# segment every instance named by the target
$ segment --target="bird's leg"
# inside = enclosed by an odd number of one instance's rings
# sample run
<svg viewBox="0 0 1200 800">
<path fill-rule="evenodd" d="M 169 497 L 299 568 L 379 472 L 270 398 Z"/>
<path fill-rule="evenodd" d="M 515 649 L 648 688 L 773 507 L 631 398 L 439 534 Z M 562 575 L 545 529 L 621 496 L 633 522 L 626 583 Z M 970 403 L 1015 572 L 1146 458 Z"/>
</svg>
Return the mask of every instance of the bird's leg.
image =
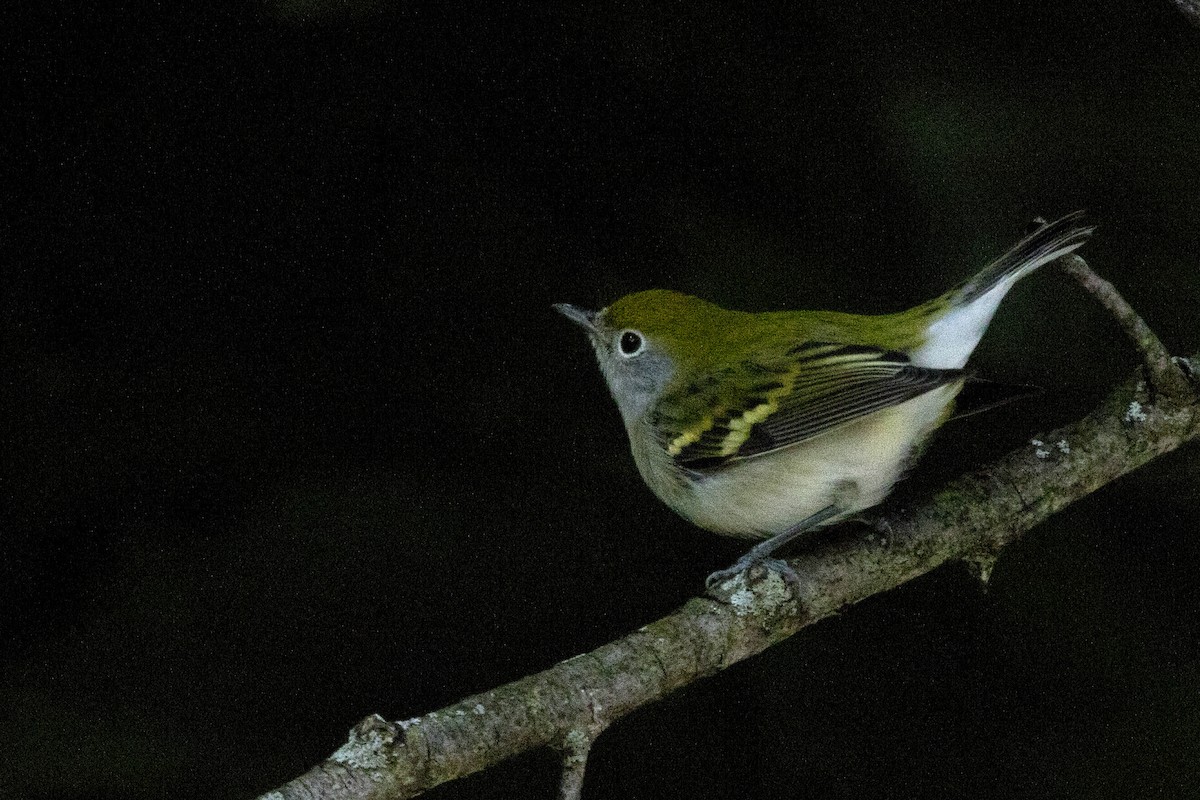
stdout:
<svg viewBox="0 0 1200 800">
<path fill-rule="evenodd" d="M 774 553 L 800 536 L 820 526 L 841 512 L 837 505 L 830 505 L 815 513 L 789 529 L 755 545 L 729 568 L 712 573 L 706 579 L 706 588 L 710 591 L 719 586 L 725 581 L 753 566 L 761 564 L 778 573 L 789 585 L 798 586 L 799 580 L 793 568 L 784 560 L 771 558 Z"/>
</svg>

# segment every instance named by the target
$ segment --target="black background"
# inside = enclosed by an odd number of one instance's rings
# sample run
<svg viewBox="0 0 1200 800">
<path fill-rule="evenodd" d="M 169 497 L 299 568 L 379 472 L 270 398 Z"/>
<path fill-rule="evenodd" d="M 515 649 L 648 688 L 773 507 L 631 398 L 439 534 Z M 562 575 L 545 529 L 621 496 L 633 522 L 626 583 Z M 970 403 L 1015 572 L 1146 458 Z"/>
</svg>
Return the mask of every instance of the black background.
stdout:
<svg viewBox="0 0 1200 800">
<path fill-rule="evenodd" d="M 617 415 L 582 336 L 548 307 L 559 300 L 598 308 L 626 292 L 660 285 L 749 310 L 800 307 L 893 312 L 938 294 L 1014 242 L 1031 218 L 1086 208 L 1101 227 L 1083 255 L 1121 287 L 1176 353 L 1199 348 L 1200 36 L 1166 1 L 947 3 L 768 5 L 751 12 L 717 4 L 473 8 L 318 4 L 68 12 L 12 20 L 7 201 L 2 301 L 7 436 L 0 582 L 0 795 L 36 798 L 248 797 L 278 785 L 330 754 L 366 713 L 407 719 L 592 648 L 673 610 L 742 545 L 694 530 L 655 500 L 637 478 Z M 945 567 L 620 723 L 596 744 L 587 797 L 1193 797 L 1200 788 L 1200 642 L 1197 453 L 1176 453 L 1065 511 L 1004 554 L 986 594 L 958 567 Z M 894 501 L 903 502 L 1088 411 L 1137 361 L 1110 321 L 1063 277 L 1047 269 L 1014 289 L 973 361 L 983 375 L 1046 387 L 1043 396 L 948 427 Z M 431 792 L 436 798 L 552 797 L 556 759 L 541 752 Z"/>
</svg>

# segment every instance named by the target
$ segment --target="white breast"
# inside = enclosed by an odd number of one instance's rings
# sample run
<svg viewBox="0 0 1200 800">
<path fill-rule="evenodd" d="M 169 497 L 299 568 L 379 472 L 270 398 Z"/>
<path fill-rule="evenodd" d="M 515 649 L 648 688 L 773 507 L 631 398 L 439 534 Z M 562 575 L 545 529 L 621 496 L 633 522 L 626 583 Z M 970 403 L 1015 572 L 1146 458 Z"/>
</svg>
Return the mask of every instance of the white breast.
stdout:
<svg viewBox="0 0 1200 800">
<path fill-rule="evenodd" d="M 867 416 L 815 438 L 769 454 L 739 461 L 694 481 L 680 482 L 678 474 L 646 475 L 647 471 L 675 470 L 661 458 L 640 457 L 635 447 L 635 457 L 646 481 L 667 504 L 702 528 L 727 535 L 760 538 L 784 531 L 830 505 L 838 506 L 841 518 L 880 503 L 905 471 L 914 447 L 931 431 L 962 384 L 956 383 L 939 388 L 901 404 Z"/>
</svg>

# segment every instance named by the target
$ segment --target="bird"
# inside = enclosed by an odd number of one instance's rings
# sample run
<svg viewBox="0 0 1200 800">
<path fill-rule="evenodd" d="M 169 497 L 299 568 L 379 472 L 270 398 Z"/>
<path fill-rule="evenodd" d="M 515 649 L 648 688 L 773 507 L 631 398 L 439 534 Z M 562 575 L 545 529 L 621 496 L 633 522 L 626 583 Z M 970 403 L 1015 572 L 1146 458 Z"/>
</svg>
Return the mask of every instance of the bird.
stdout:
<svg viewBox="0 0 1200 800">
<path fill-rule="evenodd" d="M 969 279 L 936 298 L 899 313 L 868 315 L 831 311 L 738 312 L 681 292 L 653 289 L 629 294 L 596 312 L 561 302 L 553 307 L 585 331 L 624 424 L 635 464 L 645 483 L 662 502 L 698 527 L 723 535 L 761 540 L 731 567 L 707 576 L 709 590 L 760 562 L 794 582 L 796 573 L 772 554 L 804 533 L 842 521 L 882 502 L 920 454 L 930 434 L 953 415 L 956 397 L 973 377 L 965 366 L 1004 297 L 1019 279 L 1082 246 L 1094 230 L 1077 211 L 1035 229 Z"/>
</svg>

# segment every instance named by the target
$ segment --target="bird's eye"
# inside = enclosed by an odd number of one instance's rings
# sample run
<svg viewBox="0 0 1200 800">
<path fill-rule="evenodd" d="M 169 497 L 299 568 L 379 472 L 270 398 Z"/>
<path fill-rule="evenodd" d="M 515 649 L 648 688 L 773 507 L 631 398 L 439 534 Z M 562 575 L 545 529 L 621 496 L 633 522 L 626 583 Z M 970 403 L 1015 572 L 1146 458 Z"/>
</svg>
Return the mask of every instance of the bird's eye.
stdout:
<svg viewBox="0 0 1200 800">
<path fill-rule="evenodd" d="M 643 337 L 639 332 L 632 330 L 624 330 L 619 337 L 619 349 L 622 355 L 630 358 L 640 354 L 645 349 L 645 341 Z"/>
</svg>

